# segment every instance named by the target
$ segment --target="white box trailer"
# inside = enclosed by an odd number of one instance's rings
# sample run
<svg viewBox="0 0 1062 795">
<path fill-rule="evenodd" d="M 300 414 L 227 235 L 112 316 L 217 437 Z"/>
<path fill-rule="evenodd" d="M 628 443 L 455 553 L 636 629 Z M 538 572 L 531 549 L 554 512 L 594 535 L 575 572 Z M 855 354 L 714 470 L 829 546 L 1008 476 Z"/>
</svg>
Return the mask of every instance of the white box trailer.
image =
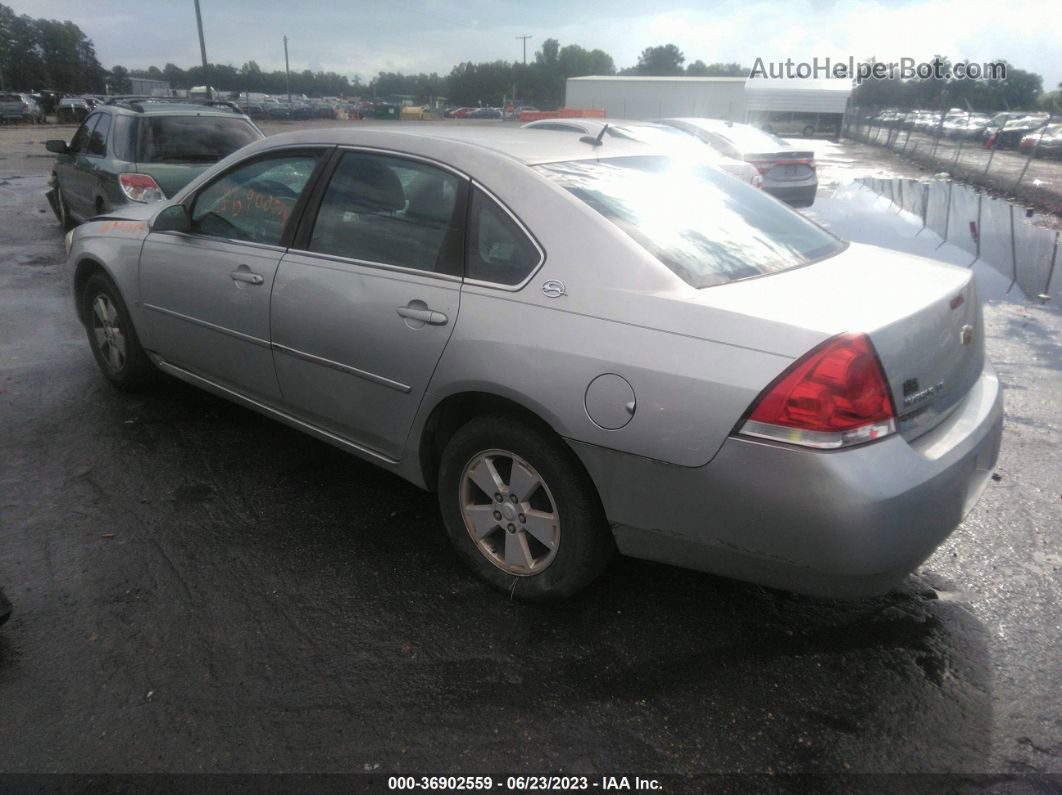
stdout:
<svg viewBox="0 0 1062 795">
<path fill-rule="evenodd" d="M 715 118 L 734 121 L 743 121 L 745 117 L 745 77 L 655 77 L 633 76 L 588 76 L 567 79 L 565 107 L 603 109 L 607 117 L 638 120 L 689 116 Z"/>
<path fill-rule="evenodd" d="M 746 108 L 746 122 L 780 135 L 800 135 L 809 136 L 819 133 L 838 135 L 842 128 L 844 116 L 852 89 L 851 81 L 836 79 L 792 80 L 749 79 L 745 86 Z"/>
<path fill-rule="evenodd" d="M 812 135 L 816 133 L 839 133 L 852 88 L 851 81 L 833 79 L 819 80 L 773 80 L 738 77 L 655 77 L 633 76 L 587 76 L 567 79 L 565 107 L 605 110 L 606 117 L 643 120 L 671 117 L 702 117 L 754 124 L 783 135 Z"/>
</svg>

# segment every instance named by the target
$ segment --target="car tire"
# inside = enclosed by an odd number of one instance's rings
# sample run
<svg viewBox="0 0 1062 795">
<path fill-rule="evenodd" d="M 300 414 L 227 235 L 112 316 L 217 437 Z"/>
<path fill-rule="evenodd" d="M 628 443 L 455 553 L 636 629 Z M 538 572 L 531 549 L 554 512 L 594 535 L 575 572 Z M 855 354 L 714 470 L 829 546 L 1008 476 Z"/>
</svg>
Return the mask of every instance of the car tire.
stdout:
<svg viewBox="0 0 1062 795">
<path fill-rule="evenodd" d="M 101 273 L 96 273 L 88 279 L 81 293 L 81 315 L 84 320 L 89 343 L 98 366 L 108 380 L 118 388 L 125 391 L 135 391 L 150 385 L 156 378 L 158 372 L 141 346 L 130 316 L 117 288 L 111 280 Z"/>
<path fill-rule="evenodd" d="M 804 137 L 811 137 L 815 134 L 816 128 L 812 125 L 808 125 L 803 128 L 802 133 Z"/>
<path fill-rule="evenodd" d="M 495 414 L 474 419 L 454 432 L 442 453 L 438 478 L 439 503 L 446 529 L 458 554 L 478 576 L 502 592 L 529 601 L 554 601 L 574 595 L 598 576 L 616 550 L 595 486 L 570 448 L 550 430 L 513 415 Z M 497 491 L 490 495 L 476 484 L 488 478 L 486 485 L 495 484 Z"/>
<path fill-rule="evenodd" d="M 55 199 L 56 207 L 55 212 L 61 226 L 64 231 L 68 231 L 74 228 L 76 224 L 71 217 L 68 206 L 60 186 L 56 184 L 55 193 Z"/>
</svg>

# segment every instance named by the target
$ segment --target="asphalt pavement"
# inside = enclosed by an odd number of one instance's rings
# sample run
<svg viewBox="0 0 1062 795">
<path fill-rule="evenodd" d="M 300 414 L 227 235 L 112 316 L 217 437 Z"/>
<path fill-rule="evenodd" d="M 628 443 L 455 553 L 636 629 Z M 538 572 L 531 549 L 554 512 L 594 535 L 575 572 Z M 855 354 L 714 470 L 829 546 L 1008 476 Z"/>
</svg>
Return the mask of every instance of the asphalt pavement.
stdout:
<svg viewBox="0 0 1062 795">
<path fill-rule="evenodd" d="M 473 579 L 451 551 L 431 494 L 285 427 L 172 380 L 144 396 L 119 394 L 99 375 L 72 309 L 61 232 L 43 197 L 48 166 L 41 128 L 0 129 L 0 584 L 15 608 L 0 632 L 0 773 L 362 772 L 389 774 L 818 774 L 995 773 L 999 787 L 1044 791 L 1062 781 L 1029 774 L 1062 774 L 1059 634 L 1062 599 L 1062 303 L 1000 297 L 986 306 L 988 350 L 1006 386 L 1006 425 L 997 475 L 968 519 L 914 575 L 888 595 L 855 603 L 813 599 L 656 564 L 618 558 L 592 588 L 569 602 L 545 608 L 511 601 Z M 876 198 L 854 217 L 853 178 L 869 175 L 912 176 L 866 147 L 820 143 L 824 189 L 816 220 L 885 241 L 906 235 Z"/>
</svg>

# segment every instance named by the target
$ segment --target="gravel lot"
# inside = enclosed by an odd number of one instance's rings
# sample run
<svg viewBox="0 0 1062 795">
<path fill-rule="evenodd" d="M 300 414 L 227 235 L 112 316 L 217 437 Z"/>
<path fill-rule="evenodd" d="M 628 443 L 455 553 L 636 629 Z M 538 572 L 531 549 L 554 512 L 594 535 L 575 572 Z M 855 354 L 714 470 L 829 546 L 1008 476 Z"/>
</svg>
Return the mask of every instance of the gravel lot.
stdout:
<svg viewBox="0 0 1062 795">
<path fill-rule="evenodd" d="M 549 609 L 511 602 L 472 579 L 450 550 L 430 495 L 321 443 L 175 381 L 143 397 L 118 394 L 99 376 L 71 307 L 61 232 L 43 197 L 48 168 L 43 128 L 0 128 L 0 500 L 0 582 L 16 609 L 0 633 L 0 771 L 110 773 L 235 772 L 354 772 L 432 774 L 954 773 L 1003 775 L 1009 787 L 1052 788 L 1062 780 L 1027 774 L 1062 774 L 1059 633 L 1062 602 L 1062 300 L 1041 304 L 1000 299 L 987 305 L 988 349 L 1006 385 L 1007 419 L 998 475 L 973 513 L 917 574 L 887 596 L 855 603 L 811 599 L 634 560 L 619 559 L 586 594 Z M 887 207 L 869 202 L 856 219 L 851 181 L 858 176 L 915 175 L 866 147 L 818 142 L 824 187 L 815 217 L 842 230 L 902 238 Z M 673 790 L 696 784 L 669 778 Z"/>
</svg>

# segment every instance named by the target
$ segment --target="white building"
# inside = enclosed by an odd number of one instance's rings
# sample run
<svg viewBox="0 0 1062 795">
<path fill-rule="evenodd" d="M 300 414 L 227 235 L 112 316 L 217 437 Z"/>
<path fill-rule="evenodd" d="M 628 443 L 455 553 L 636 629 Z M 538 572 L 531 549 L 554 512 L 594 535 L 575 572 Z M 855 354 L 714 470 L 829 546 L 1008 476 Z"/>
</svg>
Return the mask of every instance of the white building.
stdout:
<svg viewBox="0 0 1062 795">
<path fill-rule="evenodd" d="M 806 80 L 775 80 L 738 77 L 655 77 L 633 76 L 587 76 L 567 79 L 565 107 L 603 109 L 608 117 L 635 119 L 693 116 L 752 123 L 779 133 L 792 135 L 804 133 L 839 131 L 852 89 L 851 81 L 834 79 Z"/>
<path fill-rule="evenodd" d="M 647 119 L 666 117 L 691 116 L 718 118 L 739 121 L 743 121 L 745 107 L 744 88 L 746 77 L 657 77 L 635 76 L 588 76 L 567 79 L 565 107 L 604 109 L 610 118 Z"/>
</svg>

